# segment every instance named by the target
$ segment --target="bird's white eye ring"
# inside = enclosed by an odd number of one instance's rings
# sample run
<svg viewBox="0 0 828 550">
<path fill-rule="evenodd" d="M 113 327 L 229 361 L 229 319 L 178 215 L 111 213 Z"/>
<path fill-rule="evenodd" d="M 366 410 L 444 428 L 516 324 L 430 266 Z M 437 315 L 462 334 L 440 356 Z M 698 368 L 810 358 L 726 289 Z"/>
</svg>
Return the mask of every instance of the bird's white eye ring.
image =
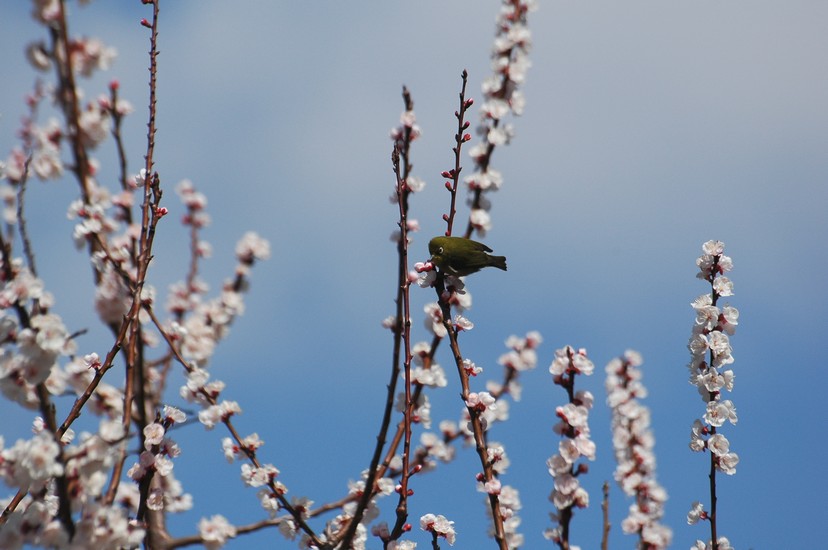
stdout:
<svg viewBox="0 0 828 550">
<path fill-rule="evenodd" d="M 443 252 L 443 247 L 438 247 L 438 254 L 442 254 Z"/>
</svg>

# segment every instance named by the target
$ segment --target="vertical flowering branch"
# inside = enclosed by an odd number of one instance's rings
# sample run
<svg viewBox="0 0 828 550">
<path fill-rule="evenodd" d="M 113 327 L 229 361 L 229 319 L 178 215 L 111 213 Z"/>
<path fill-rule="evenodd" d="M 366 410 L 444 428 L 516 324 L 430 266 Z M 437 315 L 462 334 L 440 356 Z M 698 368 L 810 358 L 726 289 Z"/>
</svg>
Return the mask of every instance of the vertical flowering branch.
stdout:
<svg viewBox="0 0 828 550">
<path fill-rule="evenodd" d="M 470 305 L 470 299 L 465 290 L 465 284 L 461 278 L 434 271 L 434 266 L 430 263 L 416 265 L 417 271 L 423 273 L 419 281 L 420 286 L 434 286 L 437 296 L 437 304 L 426 305 L 426 312 L 430 315 L 432 329 L 436 336 L 448 337 L 461 385 L 461 397 L 465 403 L 466 431 L 472 437 L 483 470 L 476 475 L 479 489 L 488 495 L 489 507 L 493 523 L 493 535 L 501 549 L 509 549 L 511 540 L 520 536 L 513 532 L 518 521 L 513 522 L 510 534 L 505 528 L 505 519 L 512 516 L 520 506 L 517 494 L 510 488 L 506 494 L 515 496 L 504 506 L 499 496 L 503 488 L 497 477 L 508 463 L 501 445 L 488 446 L 485 432 L 488 428 L 488 418 L 497 408 L 496 398 L 488 392 L 471 392 L 469 378 L 479 372 L 472 361 L 463 358 L 458 341 L 458 332 L 473 329 L 473 323 L 458 313 L 452 322 L 451 308 L 454 303 L 459 308 Z M 459 123 L 453 150 L 455 161 L 454 167 L 441 173 L 443 177 L 452 178 L 451 182 L 447 181 L 445 185 L 451 196 L 449 212 L 442 217 L 447 224 L 446 235 L 450 235 L 454 217 L 457 185 L 462 168 L 459 163 L 462 146 L 471 137 L 464 133 L 468 126 L 464 119 L 466 110 L 473 104 L 473 100 L 464 98 L 467 74 L 463 70 L 459 110 L 454 113 Z"/>
<path fill-rule="evenodd" d="M 410 530 L 410 526 L 407 522 L 408 514 L 408 497 L 413 493 L 409 488 L 412 419 L 411 340 L 410 291 L 411 279 L 408 272 L 408 196 L 410 192 L 407 188 L 406 180 L 400 167 L 400 147 L 395 147 L 393 160 L 399 209 L 399 220 L 398 224 L 400 229 L 398 245 L 399 265 L 399 285 L 397 299 L 397 315 L 394 350 L 395 358 L 392 376 L 395 380 L 399 376 L 400 338 L 404 344 L 403 357 L 404 394 L 403 411 L 403 426 L 404 432 L 400 481 L 396 489 L 399 495 L 396 511 L 396 520 L 391 535 L 392 540 L 398 539 L 404 531 Z M 406 126 L 404 153 L 405 171 L 410 172 L 408 149 L 410 142 L 410 126 Z M 390 412 L 390 407 L 393 403 L 395 383 L 391 383 L 389 389 L 386 410 Z M 405 89 L 406 111 L 413 114 L 413 102 Z M 371 465 L 375 468 L 381 449 L 379 444 Z M 366 493 L 372 493 L 373 479 L 369 476 L 369 483 Z M 383 422 L 384 434 L 388 428 L 388 422 Z"/>
<path fill-rule="evenodd" d="M 456 198 L 460 174 L 462 170 L 461 161 L 461 156 L 462 144 L 470 140 L 471 136 L 465 132 L 470 125 L 470 122 L 465 120 L 465 115 L 474 102 L 472 98 L 466 99 L 465 96 L 468 74 L 466 70 L 461 73 L 462 85 L 459 97 L 460 107 L 454 114 L 458 122 L 458 128 L 455 137 L 455 146 L 451 149 L 454 153 L 455 161 L 454 167 L 441 173 L 442 177 L 451 179 L 451 181 L 446 181 L 445 186 L 451 195 L 449 213 L 443 214 L 443 218 L 447 225 L 445 236 L 452 236 L 453 223 L 456 212 Z"/>
<path fill-rule="evenodd" d="M 400 482 L 397 488 L 399 499 L 396 510 L 397 518 L 390 537 L 395 540 L 399 538 L 403 532 L 411 529 L 407 523 L 408 511 L 407 499 L 413 493 L 408 487 L 408 481 L 411 474 L 410 465 L 412 418 L 413 401 L 412 396 L 411 361 L 411 339 L 410 286 L 412 280 L 408 267 L 409 230 L 417 227 L 415 223 L 409 226 L 408 211 L 408 198 L 411 192 L 406 183 L 411 171 L 410 154 L 410 145 L 415 133 L 415 122 L 412 99 L 408 90 L 404 86 L 403 91 L 405 110 L 402 141 L 396 143 L 392 159 L 396 181 L 395 188 L 399 212 L 399 232 L 398 248 L 399 266 L 398 271 L 397 318 L 395 337 L 395 370 L 398 370 L 400 336 L 404 344 L 403 357 L 404 391 L 403 420 L 404 433 Z M 389 405 L 393 398 L 393 388 L 389 387 Z M 401 157 L 404 164 L 401 170 L 400 161 Z M 380 457 L 378 451 L 374 457 Z"/>
<path fill-rule="evenodd" d="M 134 281 L 130 281 L 129 287 L 132 293 L 132 304 L 128 318 L 130 323 L 129 338 L 125 346 L 126 358 L 123 422 L 126 434 L 132 419 L 132 405 L 134 400 L 136 405 L 140 430 L 139 437 L 142 446 L 148 447 L 146 432 L 156 404 L 146 394 L 146 381 L 149 375 L 145 367 L 143 333 L 138 317 L 144 304 L 151 304 L 154 290 L 144 293 L 157 223 L 167 213 L 167 209 L 159 206 L 162 195 L 159 173 L 153 171 L 156 127 L 159 0 L 154 0 L 150 38 L 149 97 L 149 113 L 143 187 L 143 199 L 141 207 L 141 228 L 137 246 L 137 256 L 133 256 L 133 263 L 137 268 Z M 147 507 L 154 469 L 148 471 L 148 480 L 139 482 L 140 496 L 137 519 L 148 526 L 146 543 L 150 543 L 166 537 L 162 507 Z M 156 481 L 154 490 L 163 493 Z M 147 513 L 151 508 L 153 513 L 151 517 Z"/>
<path fill-rule="evenodd" d="M 497 19 L 497 32 L 492 53 L 493 73 L 483 83 L 484 102 L 480 108 L 481 122 L 476 132 L 482 137 L 482 141 L 471 149 L 470 153 L 475 163 L 475 171 L 464 180 L 471 193 L 470 202 L 471 210 L 465 235 L 468 239 L 475 230 L 482 237 L 492 227 L 489 212 L 491 204 L 483 194 L 499 189 L 502 183 L 502 173 L 489 167 L 496 146 L 508 144 L 514 135 L 513 127 L 503 120 L 509 114 L 520 116 L 524 111 L 525 99 L 519 87 L 525 82 L 526 72 L 531 65 L 528 55 L 531 45 L 531 34 L 527 26 L 527 13 L 535 9 L 535 0 L 503 0 L 502 7 Z"/>
<path fill-rule="evenodd" d="M 413 109 L 414 104 L 408 89 L 403 87 L 404 112 L 401 117 L 401 125 L 393 130 L 391 136 L 394 141 L 392 156 L 392 166 L 395 176 L 395 188 L 392 198 L 398 208 L 398 231 L 394 232 L 393 237 L 397 244 L 398 258 L 398 272 L 395 316 L 386 323 L 393 332 L 394 339 L 391 376 L 387 389 L 387 394 L 383 417 L 375 448 L 361 494 L 339 545 L 343 548 L 350 548 L 366 510 L 379 489 L 376 483 L 380 475 L 380 462 L 390 426 L 397 384 L 401 371 L 401 355 L 404 380 L 403 417 L 389 453 L 393 453 L 399 444 L 401 435 L 403 448 L 400 481 L 396 487 L 399 496 L 394 527 L 389 531 L 384 527 L 375 532 L 386 545 L 399 539 L 403 532 L 411 530 L 411 525 L 407 523 L 408 513 L 407 499 L 413 493 L 408 487 L 409 476 L 413 473 L 410 464 L 412 415 L 416 399 L 412 393 L 411 363 L 412 359 L 411 344 L 410 283 L 417 280 L 417 273 L 411 274 L 408 268 L 408 247 L 410 243 L 409 231 L 415 231 L 418 226 L 416 220 L 410 220 L 408 216 L 410 194 L 423 189 L 424 183 L 411 175 L 410 148 L 412 142 L 419 137 L 420 131 Z"/>
<path fill-rule="evenodd" d="M 590 430 L 588 424 L 588 414 L 593 405 L 594 399 L 590 392 L 583 390 L 575 391 L 576 375 L 591 375 L 594 370 L 594 364 L 588 358 L 585 349 L 576 350 L 569 345 L 564 348 L 556 350 L 554 359 L 549 369 L 555 384 L 563 387 L 567 391 L 568 403 L 556 408 L 556 415 L 560 420 L 554 427 L 554 431 L 562 437 L 558 447 L 558 452 L 547 460 L 548 471 L 554 480 L 553 489 L 549 497 L 556 510 L 549 515 L 557 525 L 544 531 L 544 536 L 558 545 L 561 550 L 570 550 L 570 525 L 575 507 L 586 508 L 589 503 L 589 495 L 579 482 L 578 477 L 588 472 L 588 464 L 578 461 L 582 457 L 595 460 L 596 445 L 590 438 Z"/>
<path fill-rule="evenodd" d="M 615 480 L 626 494 L 636 499 L 629 509 L 629 514 L 622 522 L 623 533 L 638 535 L 639 541 L 637 546 L 638 550 L 660 550 L 670 547 L 673 532 L 658 521 L 664 516 L 664 504 L 668 495 L 656 479 L 656 460 L 654 450 L 655 441 L 650 425 L 650 410 L 638 401 L 647 396 L 647 391 L 641 382 L 642 374 L 639 368 L 643 361 L 639 353 L 628 349 L 622 356 L 609 362 L 605 368 L 607 375 L 605 386 L 608 395 L 607 402 L 612 412 L 612 437 L 616 461 Z"/>
<path fill-rule="evenodd" d="M 723 391 L 732 392 L 735 377 L 733 372 L 728 366 L 734 362 L 729 337 L 734 334 L 739 314 L 737 309 L 728 305 L 718 307 L 719 298 L 733 295 L 733 283 L 723 274 L 733 269 L 732 259 L 724 254 L 724 242 L 712 240 L 702 246 L 703 254 L 695 261 L 700 270 L 696 277 L 708 282 L 711 287 L 710 293 L 702 295 L 691 304 L 696 313 L 696 317 L 688 347 L 692 358 L 688 366 L 690 373 L 689 382 L 696 387 L 706 405 L 706 411 L 702 418 L 694 421 L 691 436 L 690 449 L 696 452 L 710 451 L 709 489 L 710 493 L 710 507 L 706 510 L 700 502 L 695 502 L 688 515 L 688 523 L 694 524 L 701 520 L 710 521 L 711 537 L 707 545 L 699 539 L 694 547 L 700 549 L 725 550 L 730 548 L 729 540 L 718 535 L 716 480 L 717 471 L 733 476 L 739 461 L 738 454 L 730 452 L 728 439 L 717 431 L 728 421 L 734 425 L 737 421 L 736 409 L 732 401 L 721 396 Z"/>
<path fill-rule="evenodd" d="M 504 526 L 504 511 L 500 504 L 501 483 L 497 477 L 498 471 L 496 464 L 502 457 L 502 452 L 488 446 L 486 432 L 488 425 L 486 413 L 497 409 L 496 399 L 488 392 L 471 392 L 469 380 L 470 376 L 468 368 L 470 363 L 463 358 L 458 341 L 458 333 L 464 330 L 471 330 L 474 326 L 469 320 L 459 315 L 451 323 L 450 306 L 447 298 L 450 293 L 443 288 L 441 282 L 442 276 L 438 276 L 438 285 L 439 301 L 442 311 L 442 321 L 446 331 L 461 383 L 461 397 L 465 404 L 468 415 L 467 431 L 472 435 L 476 451 L 480 460 L 482 469 L 476 476 L 480 489 L 487 494 L 493 521 L 493 535 L 499 547 L 503 550 L 507 550 L 509 545 Z"/>
</svg>

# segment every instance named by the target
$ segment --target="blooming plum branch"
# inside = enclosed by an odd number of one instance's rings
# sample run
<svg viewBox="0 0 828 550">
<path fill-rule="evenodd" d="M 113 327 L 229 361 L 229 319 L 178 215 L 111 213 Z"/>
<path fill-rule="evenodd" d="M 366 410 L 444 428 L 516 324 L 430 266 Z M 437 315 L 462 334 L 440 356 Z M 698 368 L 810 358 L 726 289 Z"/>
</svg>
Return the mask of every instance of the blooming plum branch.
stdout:
<svg viewBox="0 0 828 550">
<path fill-rule="evenodd" d="M 734 425 L 738 420 L 735 406 L 731 400 L 725 399 L 723 393 L 733 391 L 735 375 L 729 367 L 734 361 L 729 337 L 733 335 L 738 324 L 739 311 L 730 305 L 719 306 L 719 298 L 733 296 L 733 284 L 725 274 L 734 268 L 732 259 L 724 254 L 724 242 L 712 240 L 702 246 L 703 253 L 696 261 L 699 271 L 696 277 L 708 282 L 711 287 L 710 293 L 699 296 L 692 304 L 696 316 L 688 346 L 691 356 L 688 366 L 690 384 L 696 387 L 705 405 L 705 413 L 702 418 L 695 420 L 691 432 L 690 448 L 695 452 L 710 451 L 709 489 L 710 493 L 710 508 L 706 511 L 699 502 L 694 503 L 688 517 L 688 523 L 693 524 L 702 519 L 709 520 L 711 529 L 711 537 L 708 543 L 697 541 L 696 546 L 715 550 L 730 549 L 729 541 L 718 534 L 717 515 L 716 473 L 721 472 L 728 475 L 734 475 L 740 457 L 730 450 L 729 440 L 719 431 L 727 421 Z"/>
<path fill-rule="evenodd" d="M 578 462 L 580 458 L 595 460 L 596 445 L 590 438 L 590 429 L 588 423 L 588 415 L 594 401 L 593 395 L 588 391 L 583 390 L 575 391 L 575 380 L 578 375 L 590 376 L 595 368 L 584 349 L 576 350 L 570 346 L 556 350 L 550 369 L 554 383 L 563 387 L 567 391 L 568 401 L 565 405 L 556 408 L 556 415 L 560 420 L 554 427 L 554 431 L 562 438 L 558 446 L 558 452 L 547 460 L 548 471 L 554 480 L 553 489 L 549 498 L 556 510 L 549 515 L 557 526 L 545 530 L 544 536 L 555 543 L 563 550 L 570 550 L 570 525 L 575 508 L 586 508 L 589 504 L 589 493 L 580 485 L 579 476 L 588 472 L 589 468 L 585 462 Z"/>
<path fill-rule="evenodd" d="M 628 516 L 623 520 L 621 526 L 624 533 L 639 535 L 638 549 L 646 550 L 656 550 L 668 548 L 672 540 L 672 530 L 659 522 L 664 514 L 664 505 L 668 495 L 656 478 L 656 459 L 654 451 L 655 438 L 650 427 L 650 410 L 639 402 L 648 395 L 641 381 L 642 375 L 640 368 L 643 361 L 640 354 L 628 349 L 622 356 L 609 362 L 606 367 L 607 378 L 605 384 L 608 405 L 612 411 L 613 444 L 617 465 L 614 478 L 626 495 L 636 498 L 630 506 Z"/>
</svg>

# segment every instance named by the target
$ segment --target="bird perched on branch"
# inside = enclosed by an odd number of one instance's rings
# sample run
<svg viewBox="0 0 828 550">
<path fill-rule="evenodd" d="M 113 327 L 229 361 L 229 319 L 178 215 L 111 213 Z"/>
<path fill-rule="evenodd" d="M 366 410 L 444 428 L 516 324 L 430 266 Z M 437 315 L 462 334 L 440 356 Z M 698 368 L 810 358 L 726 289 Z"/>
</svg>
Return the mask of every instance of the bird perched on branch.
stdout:
<svg viewBox="0 0 828 550">
<path fill-rule="evenodd" d="M 460 237 L 437 236 L 429 241 L 429 251 L 431 255 L 431 262 L 435 265 L 445 274 L 459 277 L 468 275 L 490 266 L 507 271 L 506 257 L 491 255 L 492 249 L 480 242 Z"/>
</svg>

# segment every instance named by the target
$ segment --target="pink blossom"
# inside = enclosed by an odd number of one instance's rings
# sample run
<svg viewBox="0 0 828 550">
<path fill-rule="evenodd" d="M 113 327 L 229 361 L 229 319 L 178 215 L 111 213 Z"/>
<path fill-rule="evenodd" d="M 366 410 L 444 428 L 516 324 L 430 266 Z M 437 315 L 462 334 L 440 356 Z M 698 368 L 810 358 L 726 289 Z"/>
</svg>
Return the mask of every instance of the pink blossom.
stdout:
<svg viewBox="0 0 828 550">
<path fill-rule="evenodd" d="M 237 531 L 235 527 L 229 523 L 227 519 L 221 515 L 213 515 L 210 519 L 202 518 L 199 522 L 198 529 L 204 546 L 209 550 L 216 550 L 224 546 L 228 539 L 236 537 Z"/>
<path fill-rule="evenodd" d="M 456 533 L 453 526 L 454 522 L 448 520 L 445 516 L 428 513 L 420 517 L 420 527 L 423 531 L 432 532 L 439 537 L 443 537 L 451 545 L 453 545 L 456 539 Z"/>
</svg>

